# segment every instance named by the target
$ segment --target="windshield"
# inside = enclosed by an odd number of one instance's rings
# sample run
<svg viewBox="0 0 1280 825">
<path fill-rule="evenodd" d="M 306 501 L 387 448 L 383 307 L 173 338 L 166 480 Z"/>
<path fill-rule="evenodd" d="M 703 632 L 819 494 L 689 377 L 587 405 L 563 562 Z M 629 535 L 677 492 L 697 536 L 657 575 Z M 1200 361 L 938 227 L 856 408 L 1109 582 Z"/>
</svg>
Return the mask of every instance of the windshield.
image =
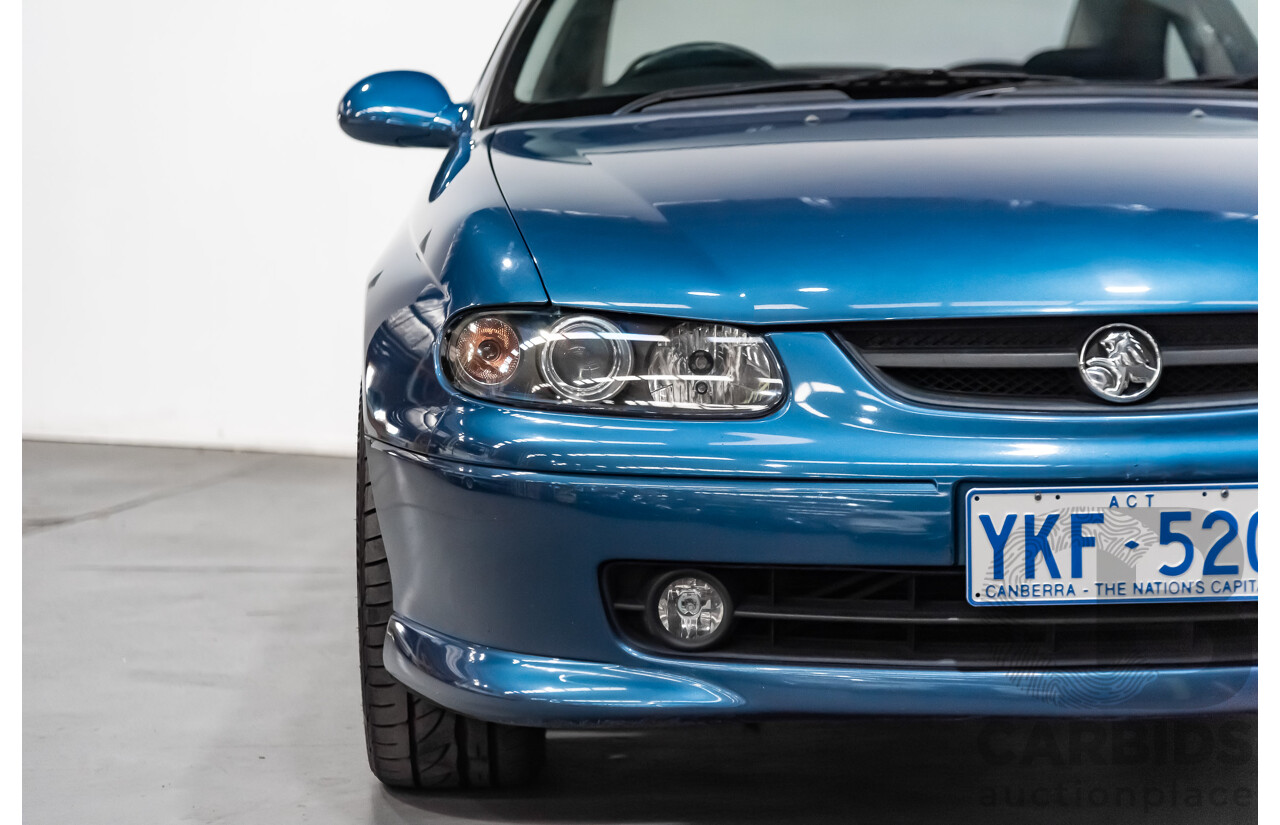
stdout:
<svg viewBox="0 0 1280 825">
<path fill-rule="evenodd" d="M 1070 79 L 1091 83 L 1166 84 L 1256 76 L 1258 0 L 891 0 L 544 0 L 533 5 L 494 95 L 494 122 L 607 113 L 670 90 L 811 81 L 898 69 L 941 69 L 970 78 L 1034 75 L 1023 80 Z M 890 74 L 903 97 L 946 92 L 922 90 L 925 84 L 908 82 L 921 73 Z"/>
</svg>

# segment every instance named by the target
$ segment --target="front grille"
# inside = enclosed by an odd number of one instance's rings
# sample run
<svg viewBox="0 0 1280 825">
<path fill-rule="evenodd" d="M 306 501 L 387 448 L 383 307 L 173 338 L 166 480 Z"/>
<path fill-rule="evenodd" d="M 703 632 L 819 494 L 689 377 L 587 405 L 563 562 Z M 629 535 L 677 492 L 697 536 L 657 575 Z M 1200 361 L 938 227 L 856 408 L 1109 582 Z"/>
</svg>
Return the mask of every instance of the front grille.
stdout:
<svg viewBox="0 0 1280 825">
<path fill-rule="evenodd" d="M 864 323 L 841 326 L 834 333 L 869 376 L 890 392 L 914 401 L 933 405 L 1009 409 L 1114 412 L 1252 404 L 1257 402 L 1257 351 L 1258 325 L 1256 313 L 1219 313 L 1130 317 L 1081 317 L 966 319 Z M 1088 389 L 1078 371 L 1079 351 L 1093 332 L 1112 323 L 1133 323 L 1150 333 L 1160 347 L 1165 369 L 1155 391 L 1137 403 L 1121 405 L 1102 400 Z"/>
<path fill-rule="evenodd" d="M 963 568 L 851 568 L 714 565 L 694 566 L 720 579 L 735 600 L 734 623 L 725 643 L 707 652 L 673 652 L 648 633 L 643 620 L 644 602 L 651 582 L 671 567 L 655 563 L 613 562 L 602 571 L 605 602 L 616 627 L 633 645 L 672 656 L 767 662 L 784 661 L 871 666 L 1025 670 L 1100 667 L 1142 667 L 1253 664 L 1257 659 L 1257 602 L 1006 607 L 972 607 L 966 600 Z"/>
<path fill-rule="evenodd" d="M 1076 370 L 905 368 L 883 370 L 884 374 L 894 381 L 932 394 L 996 399 L 1009 398 L 1053 399 L 1071 401 L 1083 398 L 1083 394 L 1092 395 L 1081 383 Z M 1167 399 L 1217 398 L 1228 395 L 1256 394 L 1258 382 L 1257 364 L 1230 364 L 1212 367 L 1201 366 L 1169 367 L 1162 376 L 1160 386 L 1161 397 Z"/>
</svg>

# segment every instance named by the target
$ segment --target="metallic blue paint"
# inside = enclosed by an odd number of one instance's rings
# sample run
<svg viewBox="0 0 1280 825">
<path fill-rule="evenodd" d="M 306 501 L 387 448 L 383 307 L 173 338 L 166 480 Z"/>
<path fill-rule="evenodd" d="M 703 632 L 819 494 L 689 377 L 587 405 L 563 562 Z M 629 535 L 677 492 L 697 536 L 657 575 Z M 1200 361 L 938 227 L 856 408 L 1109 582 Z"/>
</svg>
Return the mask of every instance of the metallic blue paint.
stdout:
<svg viewBox="0 0 1280 825">
<path fill-rule="evenodd" d="M 400 618 L 391 620 L 383 658 L 390 673 L 434 701 L 473 716 L 506 723 L 557 728 L 564 727 L 654 723 L 711 718 L 746 718 L 779 715 L 958 715 L 1135 717 L 1255 711 L 1258 698 L 1257 666 L 1167 669 L 1136 674 L 1132 671 L 927 671 L 907 669 L 830 667 L 795 664 L 764 666 L 734 663 L 661 659 L 628 649 L 628 665 L 531 656 L 486 647 L 444 636 Z M 1113 702 L 1084 707 L 1078 703 L 1081 683 L 1116 684 L 1140 679 L 1143 687 Z"/>
<path fill-rule="evenodd" d="M 500 129 L 492 141 L 493 167 L 554 303 L 761 325 L 907 317 L 946 317 L 1043 313 L 1235 310 L 1257 304 L 1256 106 L 1203 100 L 938 100 L 584 119 Z"/>
<path fill-rule="evenodd" d="M 441 83 L 430 75 L 411 71 L 392 71 L 372 75 L 356 83 L 344 96 L 339 106 L 339 123 L 344 132 L 355 139 L 382 145 L 417 147 L 446 147 L 455 145 L 466 132 L 471 114 L 470 106 L 454 104 Z"/>
<path fill-rule="evenodd" d="M 472 645 L 428 630 L 400 618 L 391 619 L 383 663 L 396 678 L 445 706 L 457 707 L 475 704 L 480 707 L 465 712 L 492 720 L 525 725 L 553 726 L 559 723 L 633 719 L 638 721 L 694 713 L 702 715 L 721 714 L 743 707 L 743 699 L 733 693 L 668 672 L 519 654 Z"/>
<path fill-rule="evenodd" d="M 399 615 L 440 632 L 483 645 L 538 655 L 616 662 L 623 645 L 608 624 L 597 579 L 605 562 L 622 559 L 670 561 L 677 566 L 724 563 L 798 565 L 937 566 L 959 564 L 960 501 L 967 486 L 1024 480 L 1054 482 L 1089 469 L 1086 453 L 1071 470 L 1055 468 L 1041 455 L 1004 456 L 982 453 L 980 439 L 970 444 L 968 475 L 929 479 L 930 469 L 903 467 L 895 480 L 808 468 L 813 481 L 715 473 L 560 473 L 447 461 L 373 442 L 367 460 L 394 583 L 394 607 Z M 1256 477 L 1256 466 L 1245 457 L 1234 467 L 1216 467 L 1208 449 L 1179 456 L 1177 447 L 1166 447 L 1158 461 L 1141 463 L 1158 482 L 1199 476 L 1215 482 Z M 826 445 L 833 456 L 856 452 L 855 440 Z M 896 442 L 904 447 L 930 439 L 905 435 Z M 1123 462 L 1129 468 L 1141 441 L 1133 441 Z M 966 443 L 957 437 L 951 451 L 957 463 Z M 1171 453 L 1180 466 L 1200 468 L 1193 473 L 1171 470 Z M 666 461 L 688 463 L 699 456 L 668 455 Z M 1183 450 L 1193 450 L 1194 439 L 1184 439 Z M 1024 453 L 1041 446 L 1027 441 Z M 772 449 L 790 449 L 784 439 Z M 1100 462 L 1097 474 L 1112 469 Z M 536 436 L 526 443 L 546 444 Z"/>
<path fill-rule="evenodd" d="M 381 345 L 416 355 L 431 353 L 434 342 L 449 318 L 462 311 L 487 304 L 545 304 L 548 299 L 535 265 L 497 186 L 485 152 L 477 159 L 469 148 L 464 157 L 446 156 L 449 175 L 441 175 L 420 198 L 373 270 L 367 290 L 365 340 L 366 349 Z M 375 367 L 406 371 L 399 384 L 419 370 L 417 360 L 387 364 L 371 358 Z M 376 334 L 382 343 L 371 343 Z"/>
<path fill-rule="evenodd" d="M 391 566 L 399 625 L 387 647 L 389 667 L 407 684 L 450 707 L 484 718 L 525 724 L 635 722 L 727 713 L 1172 713 L 1256 707 L 1256 668 L 1164 670 L 1128 704 L 1093 709 L 1047 704 L 1000 673 L 700 663 L 639 653 L 625 645 L 607 621 L 598 580 L 600 563 L 619 558 L 703 562 L 951 565 L 957 562 L 957 501 L 972 484 L 1253 482 L 1257 478 L 1257 407 L 1175 412 L 1123 410 L 1089 416 L 936 409 L 889 397 L 863 375 L 818 322 L 883 319 L 1083 313 L 1116 320 L 1154 312 L 1257 311 L 1256 104 L 1222 98 L 926 100 L 631 115 L 469 130 L 469 105 L 452 110 L 421 80 L 404 79 L 444 122 L 370 125 L 368 135 L 448 143 L 453 149 L 372 272 L 366 302 L 364 401 L 371 476 Z M 687 421 L 576 415 L 497 406 L 462 396 L 446 382 L 439 359 L 441 335 L 454 317 L 480 307 L 550 305 L 752 324 L 770 336 L 786 372 L 791 397 L 777 412 L 751 421 Z M 566 684 L 606 698 L 588 702 L 549 690 Z M 395 83 L 377 105 L 403 106 Z M 377 107 L 353 93 L 352 114 Z M 492 65 L 475 98 L 483 105 Z"/>
<path fill-rule="evenodd" d="M 399 614 L 443 633 L 490 646 L 536 654 L 606 660 L 617 654 L 618 644 L 605 619 L 598 578 L 600 565 L 615 559 L 646 559 L 709 563 L 953 565 L 952 492 L 931 482 L 781 481 L 617 477 L 601 474 L 537 473 L 439 461 L 377 443 L 368 453 L 369 471 L 393 575 L 395 607 Z"/>
</svg>

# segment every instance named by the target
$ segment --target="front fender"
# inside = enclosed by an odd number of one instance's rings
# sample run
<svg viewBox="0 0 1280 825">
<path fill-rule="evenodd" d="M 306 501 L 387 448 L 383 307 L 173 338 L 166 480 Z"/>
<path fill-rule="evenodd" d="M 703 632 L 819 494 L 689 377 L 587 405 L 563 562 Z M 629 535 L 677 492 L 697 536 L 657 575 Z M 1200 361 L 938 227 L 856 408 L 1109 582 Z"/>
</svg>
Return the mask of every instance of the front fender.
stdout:
<svg viewBox="0 0 1280 825">
<path fill-rule="evenodd" d="M 364 335 L 366 359 L 365 385 L 367 434 L 402 444 L 395 427 L 386 427 L 385 407 L 413 399 L 415 407 L 441 389 L 434 380 L 433 349 L 449 317 L 466 309 L 487 304 L 545 305 L 549 300 L 532 257 L 504 201 L 490 165 L 486 135 L 477 135 L 469 153 L 450 153 L 431 187 L 421 196 L 376 265 L 368 283 Z"/>
</svg>

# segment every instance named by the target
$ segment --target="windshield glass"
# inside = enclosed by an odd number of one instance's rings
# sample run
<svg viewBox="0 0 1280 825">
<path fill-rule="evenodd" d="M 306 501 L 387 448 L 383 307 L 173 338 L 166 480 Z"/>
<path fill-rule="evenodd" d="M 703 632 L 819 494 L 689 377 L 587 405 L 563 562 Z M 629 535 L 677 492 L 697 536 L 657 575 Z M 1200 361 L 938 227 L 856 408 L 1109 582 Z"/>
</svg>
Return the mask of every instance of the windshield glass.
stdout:
<svg viewBox="0 0 1280 825">
<path fill-rule="evenodd" d="M 1258 0 L 891 0 L 545 0 L 530 9 L 529 22 L 514 44 L 508 69 L 496 92 L 495 121 L 608 113 L 641 99 L 675 89 L 817 80 L 897 69 L 944 69 L 953 73 L 986 75 L 1023 74 L 1098 83 L 1151 84 L 1255 76 Z M 899 80 L 903 97 L 925 93 Z"/>
</svg>

